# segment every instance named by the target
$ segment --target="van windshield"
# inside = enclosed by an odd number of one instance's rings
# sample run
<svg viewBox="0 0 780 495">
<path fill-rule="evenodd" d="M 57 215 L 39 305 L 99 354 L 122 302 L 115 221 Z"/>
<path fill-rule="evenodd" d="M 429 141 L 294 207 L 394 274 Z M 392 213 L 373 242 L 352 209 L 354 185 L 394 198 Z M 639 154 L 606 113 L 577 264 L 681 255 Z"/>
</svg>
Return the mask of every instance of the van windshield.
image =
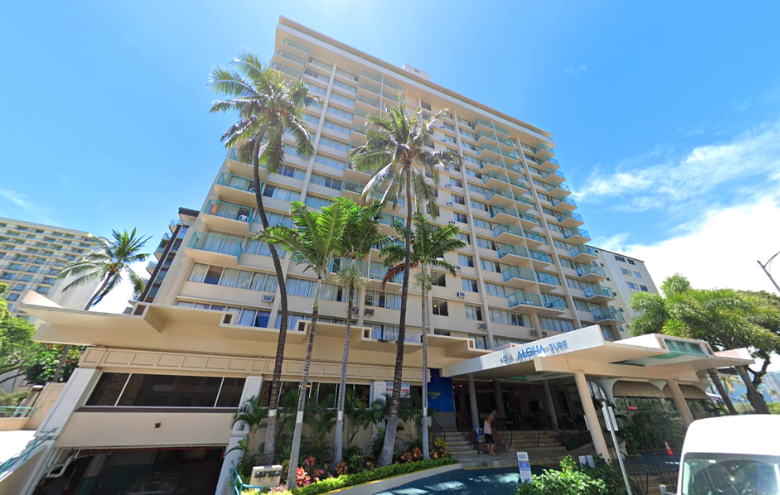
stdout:
<svg viewBox="0 0 780 495">
<path fill-rule="evenodd" d="M 739 454 L 708 454 L 690 453 L 685 455 L 682 465 L 682 478 L 681 495 L 780 495 L 780 456 L 747 455 Z"/>
</svg>

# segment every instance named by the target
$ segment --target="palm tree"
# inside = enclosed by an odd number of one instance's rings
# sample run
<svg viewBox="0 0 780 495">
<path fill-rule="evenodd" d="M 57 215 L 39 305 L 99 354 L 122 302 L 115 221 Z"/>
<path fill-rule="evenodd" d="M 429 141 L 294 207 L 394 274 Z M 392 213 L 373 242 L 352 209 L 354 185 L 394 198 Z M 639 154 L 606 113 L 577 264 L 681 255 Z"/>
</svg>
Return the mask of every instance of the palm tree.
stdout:
<svg viewBox="0 0 780 495">
<path fill-rule="evenodd" d="M 427 292 L 432 288 L 432 281 L 429 272 L 429 267 L 436 267 L 444 270 L 455 276 L 455 268 L 449 261 L 444 258 L 445 254 L 464 247 L 468 244 L 458 237 L 460 230 L 456 225 L 449 225 L 433 230 L 424 213 L 418 212 L 414 216 L 414 231 L 411 235 L 412 252 L 410 256 L 410 269 L 420 267 L 420 272 L 415 275 L 415 285 L 421 286 L 421 302 L 423 358 L 422 411 L 422 438 L 424 459 L 429 459 L 428 430 L 427 357 L 427 335 L 426 314 Z M 406 250 L 399 244 L 391 244 L 382 249 L 382 254 L 386 257 L 385 262 L 388 266 L 392 266 L 388 271 L 383 281 L 383 285 L 407 269 L 403 261 L 406 255 Z M 402 223 L 396 222 L 394 227 L 400 236 L 406 238 L 406 228 Z"/>
<path fill-rule="evenodd" d="M 337 418 L 334 442 L 334 455 L 333 464 L 337 465 L 342 459 L 346 382 L 351 324 L 355 291 L 361 289 L 367 282 L 366 274 L 358 268 L 358 262 L 367 256 L 372 248 L 382 249 L 390 239 L 380 232 L 378 226 L 378 220 L 381 214 L 382 205 L 378 203 L 367 206 L 356 206 L 352 201 L 339 197 L 345 211 L 346 221 L 338 249 L 340 258 L 336 284 L 347 290 L 348 295 L 347 312 L 343 352 L 337 403 Z"/>
<path fill-rule="evenodd" d="M 264 229 L 269 229 L 269 224 L 263 201 L 259 172 L 259 163 L 264 163 L 269 173 L 277 172 L 286 154 L 283 136 L 288 131 L 296 141 L 295 155 L 305 158 L 310 157 L 314 151 L 305 122 L 302 118 L 302 108 L 319 100 L 309 95 L 307 86 L 300 80 L 292 84 L 285 81 L 279 72 L 261 63 L 255 53 L 242 51 L 233 62 L 236 70 L 219 67 L 212 68 L 209 80 L 209 88 L 219 94 L 227 96 L 226 100 L 215 102 L 210 109 L 210 113 L 238 112 L 240 119 L 220 137 L 227 147 L 238 147 L 239 160 L 252 164 L 253 170 L 255 199 L 259 216 Z M 286 340 L 288 308 L 284 276 L 279 256 L 274 246 L 269 246 L 279 288 L 281 318 L 270 397 L 269 410 L 264 448 L 264 463 L 269 464 L 273 461 L 275 450 L 276 419 L 284 349 Z"/>
<path fill-rule="evenodd" d="M 76 278 L 62 288 L 63 292 L 100 280 L 100 284 L 83 309 L 87 311 L 100 301 L 121 283 L 123 274 L 127 275 L 135 287 L 141 279 L 130 267 L 133 263 L 145 261 L 150 254 L 140 253 L 144 245 L 151 237 L 138 237 L 134 228 L 131 232 L 112 230 L 112 240 L 104 238 L 98 238 L 100 242 L 97 247 L 79 259 L 68 264 L 62 269 L 57 278 L 64 279 L 70 275 Z M 61 373 L 71 347 L 69 344 L 63 347 L 62 355 L 57 365 L 53 379 L 55 383 L 59 381 Z"/>
<path fill-rule="evenodd" d="M 711 290 L 694 290 L 687 279 L 681 275 L 677 274 L 665 280 L 661 287 L 664 295 L 640 293 L 633 296 L 630 302 L 632 310 L 644 312 L 632 322 L 632 335 L 640 335 L 648 333 L 659 333 L 707 341 L 713 349 L 751 348 L 755 355 L 768 356 L 780 349 L 780 337 L 772 331 L 780 321 L 780 310 L 753 295 L 727 289 Z M 756 412 L 767 415 L 768 409 L 762 395 L 757 390 L 745 366 L 737 366 L 736 370 L 747 390 L 747 395 Z M 711 369 L 707 371 L 731 415 L 737 413 L 716 370 Z"/>
<path fill-rule="evenodd" d="M 387 107 L 387 116 L 368 116 L 367 144 L 352 151 L 352 156 L 356 170 L 371 173 L 372 177 L 363 191 L 363 199 L 377 199 L 381 202 L 391 201 L 396 205 L 399 199 L 405 197 L 405 206 L 407 210 L 404 266 L 398 336 L 391 403 L 382 451 L 377 464 L 383 466 L 391 464 L 398 422 L 406 326 L 406 312 L 408 295 L 411 240 L 412 208 L 413 191 L 418 207 L 434 215 L 436 193 L 439 181 L 438 169 L 460 162 L 460 157 L 452 152 L 426 150 L 426 146 L 432 147 L 433 126 L 445 109 L 425 120 L 419 107 L 411 117 L 407 116 L 402 102 L 399 109 Z"/>
<path fill-rule="evenodd" d="M 304 392 L 299 397 L 295 429 L 293 439 L 289 473 L 295 473 L 297 469 L 303 423 L 303 415 L 314 340 L 319 314 L 319 300 L 323 278 L 325 278 L 334 256 L 338 251 L 341 236 L 346 223 L 346 218 L 343 202 L 339 201 L 323 208 L 321 213 L 310 211 L 302 202 L 293 202 L 291 206 L 291 215 L 295 228 L 284 226 L 271 227 L 256 237 L 272 245 L 277 244 L 290 253 L 293 263 L 306 265 L 306 270 L 311 270 L 317 275 L 317 281 L 311 318 L 311 325 L 309 333 L 300 389 Z M 289 490 L 295 486 L 295 475 L 289 475 L 287 485 Z"/>
<path fill-rule="evenodd" d="M 268 415 L 268 409 L 263 406 L 258 396 L 252 396 L 245 401 L 239 408 L 234 417 L 234 426 L 240 424 L 249 428 L 248 436 L 250 440 L 254 440 L 257 432 L 266 420 Z"/>
</svg>

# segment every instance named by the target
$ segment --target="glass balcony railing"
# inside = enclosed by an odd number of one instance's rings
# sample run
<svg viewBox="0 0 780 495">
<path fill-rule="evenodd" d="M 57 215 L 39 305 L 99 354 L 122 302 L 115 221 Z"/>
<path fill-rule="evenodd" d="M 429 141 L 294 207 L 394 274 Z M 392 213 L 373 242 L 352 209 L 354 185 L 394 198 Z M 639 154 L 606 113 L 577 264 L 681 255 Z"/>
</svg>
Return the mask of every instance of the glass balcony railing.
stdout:
<svg viewBox="0 0 780 495">
<path fill-rule="evenodd" d="M 476 124 L 478 125 L 480 124 L 491 129 L 494 129 L 494 125 L 491 123 L 483 119 L 479 118 L 476 119 Z"/>
<path fill-rule="evenodd" d="M 541 174 L 542 178 L 546 178 L 551 175 L 552 175 L 565 179 L 565 177 L 563 173 L 559 171 L 553 170 L 552 168 L 548 168 L 545 172 L 543 170 Z"/>
<path fill-rule="evenodd" d="M 194 232 L 187 247 L 194 249 L 235 256 L 240 256 L 242 252 L 242 239 L 218 234 L 201 232 Z"/>
<path fill-rule="evenodd" d="M 239 150 L 236 148 L 232 148 L 229 154 L 229 159 L 240 162 L 240 163 L 244 163 L 251 166 L 253 164 L 250 162 L 244 161 L 240 159 Z M 266 169 L 268 165 L 262 164 L 258 164 L 259 169 Z"/>
<path fill-rule="evenodd" d="M 510 159 L 516 160 L 520 157 L 518 153 L 514 151 L 510 151 L 500 150 L 501 155 L 505 157 L 512 158 Z"/>
<path fill-rule="evenodd" d="M 533 150 L 534 154 L 538 153 L 541 151 L 546 151 L 552 153 L 553 149 L 552 148 L 548 146 L 543 144 L 540 144 Z"/>
<path fill-rule="evenodd" d="M 250 179 L 225 172 L 223 172 L 217 182 L 217 184 L 236 189 L 253 193 L 255 192 L 254 181 Z M 262 181 L 261 183 L 261 189 L 262 187 Z"/>
<path fill-rule="evenodd" d="M 562 212 L 557 212 L 556 215 L 558 222 L 562 222 L 567 219 L 571 219 L 583 222 L 581 215 L 571 212 L 566 211 Z"/>
<path fill-rule="evenodd" d="M 501 244 L 497 246 L 497 251 L 499 258 L 509 255 L 514 255 L 529 258 L 531 257 L 528 250 L 524 247 L 510 244 Z"/>
<path fill-rule="evenodd" d="M 519 237 L 523 237 L 523 230 L 519 227 L 511 225 L 500 223 L 502 224 L 495 225 L 493 229 L 494 237 L 498 237 L 501 233 L 508 233 L 519 236 Z"/>
<path fill-rule="evenodd" d="M 589 233 L 586 230 L 574 227 L 572 228 L 568 228 L 564 230 L 564 238 L 568 239 L 569 238 L 575 236 L 580 236 L 585 238 L 590 239 Z"/>
<path fill-rule="evenodd" d="M 485 143 L 484 143 L 479 147 L 477 149 L 477 154 L 480 155 L 485 151 L 490 151 L 500 155 L 502 154 L 500 149 L 498 147 Z"/>
<path fill-rule="evenodd" d="M 487 165 L 493 165 L 498 167 L 505 168 L 503 163 L 502 162 L 491 157 L 484 157 L 480 159 L 480 167 L 483 168 Z"/>
<path fill-rule="evenodd" d="M 558 204 L 565 203 L 576 207 L 577 206 L 575 201 L 569 198 L 562 196 L 559 196 L 552 198 L 552 202 L 553 206 L 557 206 Z"/>
<path fill-rule="evenodd" d="M 525 182 L 522 181 L 518 179 L 513 178 L 509 178 L 509 183 L 512 185 L 529 190 L 530 189 Z"/>
<path fill-rule="evenodd" d="M 507 295 L 508 306 L 511 308 L 521 305 L 527 305 L 539 307 L 543 307 L 541 298 L 539 295 L 525 292 L 526 291 L 516 291 Z"/>
<path fill-rule="evenodd" d="M 331 262 L 329 270 L 330 273 L 339 273 L 348 269 L 356 269 L 364 277 L 368 277 L 369 271 L 369 263 L 361 261 L 341 258 L 334 258 Z"/>
<path fill-rule="evenodd" d="M 577 274 L 581 277 L 590 274 L 601 275 L 599 276 L 607 277 L 603 268 L 597 265 L 590 264 L 588 265 L 582 265 L 576 268 Z"/>
<path fill-rule="evenodd" d="M 552 258 L 550 255 L 541 251 L 530 249 L 529 252 L 531 258 L 535 260 L 551 264 L 553 263 Z"/>
<path fill-rule="evenodd" d="M 614 298 L 615 296 L 614 292 L 610 288 L 598 285 L 583 285 L 583 290 L 585 297 L 589 298 L 597 296 L 611 297 Z"/>
<path fill-rule="evenodd" d="M 286 45 L 308 54 L 309 52 L 309 48 L 304 45 L 301 44 L 292 40 L 285 38 L 282 43 Z"/>
<path fill-rule="evenodd" d="M 477 138 L 482 137 L 483 137 L 496 141 L 496 137 L 492 134 L 484 131 L 479 131 L 475 133 L 477 137 Z"/>
<path fill-rule="evenodd" d="M 370 115 L 371 116 L 377 117 L 377 115 L 365 111 L 361 109 L 356 109 L 354 115 L 361 118 L 368 119 Z"/>
<path fill-rule="evenodd" d="M 290 68 L 272 61 L 270 65 L 272 69 L 274 69 L 284 74 L 289 75 L 293 77 L 300 78 L 301 74 L 299 71 Z"/>
<path fill-rule="evenodd" d="M 493 218 L 498 215 L 501 214 L 509 215 L 514 217 L 518 217 L 518 213 L 516 209 L 503 206 L 504 205 L 494 205 L 489 207 L 489 211 L 491 218 Z"/>
<path fill-rule="evenodd" d="M 533 270 L 523 268 L 515 266 L 511 266 L 503 269 L 502 272 L 504 282 L 507 282 L 512 279 L 520 279 L 530 281 L 535 281 L 535 275 Z"/>
<path fill-rule="evenodd" d="M 281 57 L 298 64 L 303 65 L 305 64 L 305 59 L 303 58 L 288 52 L 284 50 L 280 50 L 276 53 Z"/>
<path fill-rule="evenodd" d="M 495 187 L 486 191 L 486 197 L 488 200 L 495 196 L 500 196 L 512 200 L 514 199 L 512 194 L 510 192 L 496 188 Z"/>
<path fill-rule="evenodd" d="M 534 216 L 526 213 L 520 212 L 518 210 L 518 216 L 520 219 L 540 225 L 540 221 Z"/>
<path fill-rule="evenodd" d="M 386 276 L 388 271 L 388 267 L 381 263 L 373 262 L 369 264 L 369 271 L 368 278 L 374 280 L 384 280 L 385 276 Z M 403 274 L 401 273 L 389 280 L 388 282 L 401 284 L 403 280 Z"/>
<path fill-rule="evenodd" d="M 543 294 L 543 304 L 545 308 L 564 310 L 567 308 L 567 305 L 564 298 L 559 296 L 556 296 L 548 294 Z"/>
<path fill-rule="evenodd" d="M 510 139 L 506 139 L 501 137 L 502 136 L 496 136 L 498 137 L 498 141 L 502 144 L 509 147 L 515 147 L 515 143 Z"/>
<path fill-rule="evenodd" d="M 570 188 L 566 185 L 558 182 L 554 181 L 544 187 L 549 192 L 553 191 L 555 189 L 561 189 L 566 191 L 571 192 Z"/>
<path fill-rule="evenodd" d="M 580 254 L 584 254 L 593 256 L 597 256 L 597 252 L 588 246 L 584 245 L 578 245 L 574 247 L 569 249 L 569 253 L 571 257 L 575 257 Z"/>
<path fill-rule="evenodd" d="M 363 95 L 359 94 L 358 96 L 357 94 L 357 101 L 361 102 L 368 105 L 376 108 L 380 108 L 380 102 L 377 100 L 367 97 Z"/>
<path fill-rule="evenodd" d="M 374 74 L 364 70 L 361 70 L 361 71 L 360 75 L 376 82 L 380 83 L 383 81 L 382 80 L 381 76 L 377 75 Z"/>
<path fill-rule="evenodd" d="M 381 213 L 379 219 L 379 223 L 382 224 L 391 226 L 397 221 L 403 223 L 404 221 L 403 217 L 386 213 Z"/>
<path fill-rule="evenodd" d="M 353 131 L 363 135 L 366 135 L 367 132 L 367 128 L 361 125 L 355 124 L 353 127 Z"/>
<path fill-rule="evenodd" d="M 203 209 L 204 213 L 244 222 L 246 222 L 251 225 L 254 209 L 244 206 L 224 202 L 211 199 L 207 203 L 206 207 Z"/>
<path fill-rule="evenodd" d="M 495 125 L 495 130 L 499 133 L 509 136 L 509 131 L 497 125 Z"/>
<path fill-rule="evenodd" d="M 485 184 L 491 179 L 495 179 L 501 181 L 505 183 L 509 183 L 509 178 L 505 175 L 490 171 L 482 174 L 483 176 L 483 184 Z"/>
<path fill-rule="evenodd" d="M 527 198 L 522 195 L 518 194 L 514 194 L 514 197 L 515 201 L 525 204 L 529 206 L 534 206 L 533 202 Z"/>
<path fill-rule="evenodd" d="M 365 187 L 365 185 L 357 182 L 351 181 L 344 181 L 343 183 L 342 190 L 351 192 L 357 194 L 362 194 Z"/>
<path fill-rule="evenodd" d="M 610 320 L 624 321 L 624 318 L 622 314 L 614 308 L 608 307 L 599 307 L 591 310 L 594 321 L 599 322 L 599 321 Z"/>
<path fill-rule="evenodd" d="M 359 86 L 360 88 L 380 96 L 381 92 L 381 89 L 377 86 L 375 86 L 366 82 L 359 82 Z"/>
<path fill-rule="evenodd" d="M 523 233 L 526 238 L 534 240 L 538 242 L 542 242 L 543 243 L 544 241 L 541 235 L 535 232 L 524 229 L 523 228 Z"/>
<path fill-rule="evenodd" d="M 559 165 L 559 161 L 557 159 L 545 156 L 536 159 L 537 163 L 541 166 L 543 163 L 548 162 L 558 165 Z"/>
<path fill-rule="evenodd" d="M 550 285 L 560 285 L 560 281 L 555 275 L 551 274 L 543 273 L 544 272 L 535 271 L 536 281 L 543 284 Z"/>
</svg>

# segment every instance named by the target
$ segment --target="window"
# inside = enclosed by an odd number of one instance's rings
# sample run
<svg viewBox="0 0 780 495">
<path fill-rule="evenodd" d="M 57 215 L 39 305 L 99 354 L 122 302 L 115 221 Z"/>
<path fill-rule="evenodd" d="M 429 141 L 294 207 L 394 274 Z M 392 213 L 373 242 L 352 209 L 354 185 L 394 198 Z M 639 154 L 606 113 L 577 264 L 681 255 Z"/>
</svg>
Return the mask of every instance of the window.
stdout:
<svg viewBox="0 0 780 495">
<path fill-rule="evenodd" d="M 421 102 L 421 107 L 429 111 L 433 110 L 432 109 L 430 105 L 424 102 Z"/>
<path fill-rule="evenodd" d="M 529 315 L 521 313 L 516 313 L 503 310 L 493 309 L 489 309 L 491 322 L 502 324 L 517 326 L 532 327 Z"/>
<path fill-rule="evenodd" d="M 485 290 L 487 294 L 500 297 L 506 297 L 505 286 L 485 282 Z"/>
<path fill-rule="evenodd" d="M 481 259 L 480 262 L 482 269 L 488 271 L 497 273 L 501 273 L 501 269 L 499 263 L 489 260 L 485 259 Z"/>
<path fill-rule="evenodd" d="M 475 267 L 474 266 L 474 259 L 472 256 L 464 254 L 459 253 L 458 256 L 458 261 L 461 266 Z"/>
<path fill-rule="evenodd" d="M 632 274 L 631 270 L 625 269 L 626 268 L 622 268 L 620 269 L 622 274 L 631 276 Z"/>
<path fill-rule="evenodd" d="M 444 287 L 446 287 L 446 277 L 445 273 L 436 272 L 432 272 L 431 275 L 431 282 L 433 286 Z"/>
<path fill-rule="evenodd" d="M 569 288 L 582 290 L 583 289 L 582 284 L 579 280 L 573 279 L 567 277 L 566 279 L 567 285 Z"/>
<path fill-rule="evenodd" d="M 352 131 L 352 128 L 327 120 L 324 121 L 324 127 L 346 135 L 351 135 Z"/>
<path fill-rule="evenodd" d="M 18 300 L 18 299 L 20 295 L 15 293 L 11 293 L 6 296 L 7 301 L 12 302 Z"/>
<path fill-rule="evenodd" d="M 544 330 L 562 332 L 569 332 L 574 330 L 574 323 L 568 320 L 562 320 L 540 316 L 539 319 L 541 328 Z"/>
<path fill-rule="evenodd" d="M 454 132 L 454 126 L 451 124 L 445 122 L 441 122 L 443 128 Z"/>
<path fill-rule="evenodd" d="M 488 206 L 487 204 L 475 200 L 471 200 L 470 203 L 473 208 L 480 211 L 487 212 L 489 211 Z"/>
<path fill-rule="evenodd" d="M 317 163 L 333 168 L 340 170 L 344 170 L 346 167 L 346 162 L 333 158 L 318 154 L 316 154 L 314 161 Z"/>
<path fill-rule="evenodd" d="M 401 298 L 400 294 L 390 293 L 372 290 L 366 290 L 364 301 L 366 306 L 397 310 L 400 310 L 401 304 Z"/>
<path fill-rule="evenodd" d="M 434 335 L 447 336 L 451 336 L 451 332 L 437 329 L 434 329 Z"/>
<path fill-rule="evenodd" d="M 464 291 L 468 292 L 472 292 L 479 293 L 477 280 L 465 278 L 462 278 L 462 287 Z"/>
<path fill-rule="evenodd" d="M 486 340 L 485 336 L 481 335 L 479 335 L 469 334 L 469 338 L 473 339 L 475 344 L 476 349 L 487 349 Z"/>
<path fill-rule="evenodd" d="M 264 196 L 284 201 L 291 202 L 298 201 L 300 198 L 300 192 L 290 190 L 271 185 L 267 185 L 263 193 Z"/>
<path fill-rule="evenodd" d="M 311 183 L 318 185 L 341 191 L 343 184 L 341 180 L 325 176 L 319 174 L 313 173 L 311 177 Z"/>
<path fill-rule="evenodd" d="M 381 324 L 372 324 L 372 338 L 377 340 L 394 341 L 398 341 L 398 327 L 393 325 Z"/>
<path fill-rule="evenodd" d="M 482 310 L 479 306 L 474 306 L 466 305 L 465 308 L 466 318 L 470 320 L 482 321 Z"/>
<path fill-rule="evenodd" d="M 460 223 L 468 223 L 468 219 L 466 214 L 458 212 L 454 212 L 453 215 L 454 221 Z"/>
<path fill-rule="evenodd" d="M 640 289 L 644 292 L 649 292 L 648 287 L 643 285 L 640 285 Z"/>
<path fill-rule="evenodd" d="M 623 256 L 615 255 L 614 254 L 614 258 L 618 261 L 622 262 L 626 262 L 626 260 Z"/>
<path fill-rule="evenodd" d="M 639 286 L 636 284 L 631 282 L 627 282 L 628 287 L 634 290 L 639 290 Z"/>
<path fill-rule="evenodd" d="M 277 172 L 280 175 L 300 180 L 304 179 L 306 174 L 303 170 L 293 167 L 286 165 L 282 165 Z"/>
<path fill-rule="evenodd" d="M 477 243 L 478 247 L 487 249 L 495 251 L 497 250 L 497 247 L 495 242 L 491 240 L 479 237 L 477 237 Z"/>
<path fill-rule="evenodd" d="M 308 207 L 321 209 L 332 204 L 332 201 L 328 199 L 315 196 L 307 195 L 305 199 L 305 203 Z"/>
<path fill-rule="evenodd" d="M 577 310 L 586 312 L 590 312 L 591 308 L 588 302 L 578 299 L 574 298 L 574 305 Z"/>
<path fill-rule="evenodd" d="M 452 194 L 452 202 L 456 204 L 463 205 L 465 205 L 465 197 L 460 195 Z"/>
<path fill-rule="evenodd" d="M 349 149 L 349 145 L 345 143 L 323 136 L 320 136 L 319 144 L 326 146 L 346 152 Z"/>
<path fill-rule="evenodd" d="M 345 104 L 349 106 L 354 106 L 355 104 L 355 100 L 346 97 L 334 92 L 331 92 L 330 98 L 331 100 L 335 100 Z"/>
<path fill-rule="evenodd" d="M 471 243 L 469 234 L 463 233 L 462 232 L 457 234 L 457 238 L 465 242 L 465 243 L 470 245 Z"/>
<path fill-rule="evenodd" d="M 27 289 L 27 284 L 15 284 L 12 288 L 11 290 L 18 291 L 23 291 Z"/>
<path fill-rule="evenodd" d="M 636 278 L 637 278 L 641 279 L 642 277 L 640 273 L 638 272 L 633 272 L 635 277 Z"/>
<path fill-rule="evenodd" d="M 462 188 L 463 186 L 462 180 L 451 177 L 450 176 L 449 182 L 451 186 L 455 187 Z"/>
<path fill-rule="evenodd" d="M 235 408 L 239 405 L 245 382 L 245 378 L 202 377 L 192 376 L 156 375 L 116 373 L 104 373 L 100 378 L 97 385 L 87 401 L 86 406 L 131 407 L 180 407 Z"/>
<path fill-rule="evenodd" d="M 9 265 L 9 269 L 14 270 L 21 270 L 23 267 L 23 265 L 18 263 L 13 263 Z"/>
<path fill-rule="evenodd" d="M 635 264 L 634 260 L 630 259 L 627 260 L 628 264 L 632 265 L 636 265 Z"/>
<path fill-rule="evenodd" d="M 436 299 L 432 299 L 432 314 L 440 316 L 448 316 L 448 306 L 447 301 L 440 300 Z"/>
</svg>

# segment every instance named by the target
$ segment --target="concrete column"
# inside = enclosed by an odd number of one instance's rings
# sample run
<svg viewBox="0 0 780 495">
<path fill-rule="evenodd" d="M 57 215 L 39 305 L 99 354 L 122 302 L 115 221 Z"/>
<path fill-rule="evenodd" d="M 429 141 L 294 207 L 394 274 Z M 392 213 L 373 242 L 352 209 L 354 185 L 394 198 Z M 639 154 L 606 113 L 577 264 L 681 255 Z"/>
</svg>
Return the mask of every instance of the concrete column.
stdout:
<svg viewBox="0 0 780 495">
<path fill-rule="evenodd" d="M 479 427 L 479 420 L 477 404 L 476 396 L 475 385 L 473 374 L 467 374 L 468 382 L 469 398 L 472 422 L 473 427 L 475 428 Z"/>
<path fill-rule="evenodd" d="M 46 433 L 58 436 L 69 419 L 72 412 L 83 405 L 96 384 L 101 374 L 99 370 L 92 368 L 77 368 L 72 374 L 57 400 L 46 418 L 44 419 L 36 433 L 36 436 L 41 436 Z"/>
<path fill-rule="evenodd" d="M 493 385 L 496 407 L 502 419 L 506 420 L 506 414 L 504 405 L 503 396 L 501 389 L 501 383 L 497 380 L 492 380 Z"/>
<path fill-rule="evenodd" d="M 243 455 L 240 450 L 230 450 L 236 447 L 248 435 L 249 430 L 243 422 L 234 425 L 229 439 L 226 448 L 216 490 L 214 495 L 228 495 L 231 483 L 230 472 L 237 464 Z M 240 401 L 240 405 L 252 397 L 260 395 L 263 380 L 262 376 L 247 376 Z M 259 441 L 255 437 L 254 442 Z"/>
<path fill-rule="evenodd" d="M 576 371 L 574 377 L 580 398 L 589 427 L 592 438 L 597 454 L 606 460 L 611 460 L 607 446 L 591 396 L 584 372 Z"/>
<path fill-rule="evenodd" d="M 671 392 L 675 403 L 684 423 L 687 429 L 694 420 L 693 416 L 686 402 L 678 383 L 675 379 L 668 379 L 666 381 Z"/>
<path fill-rule="evenodd" d="M 551 420 L 554 427 L 558 428 L 558 422 L 549 382 L 545 379 L 543 383 L 544 392 L 548 411 Z"/>
</svg>

